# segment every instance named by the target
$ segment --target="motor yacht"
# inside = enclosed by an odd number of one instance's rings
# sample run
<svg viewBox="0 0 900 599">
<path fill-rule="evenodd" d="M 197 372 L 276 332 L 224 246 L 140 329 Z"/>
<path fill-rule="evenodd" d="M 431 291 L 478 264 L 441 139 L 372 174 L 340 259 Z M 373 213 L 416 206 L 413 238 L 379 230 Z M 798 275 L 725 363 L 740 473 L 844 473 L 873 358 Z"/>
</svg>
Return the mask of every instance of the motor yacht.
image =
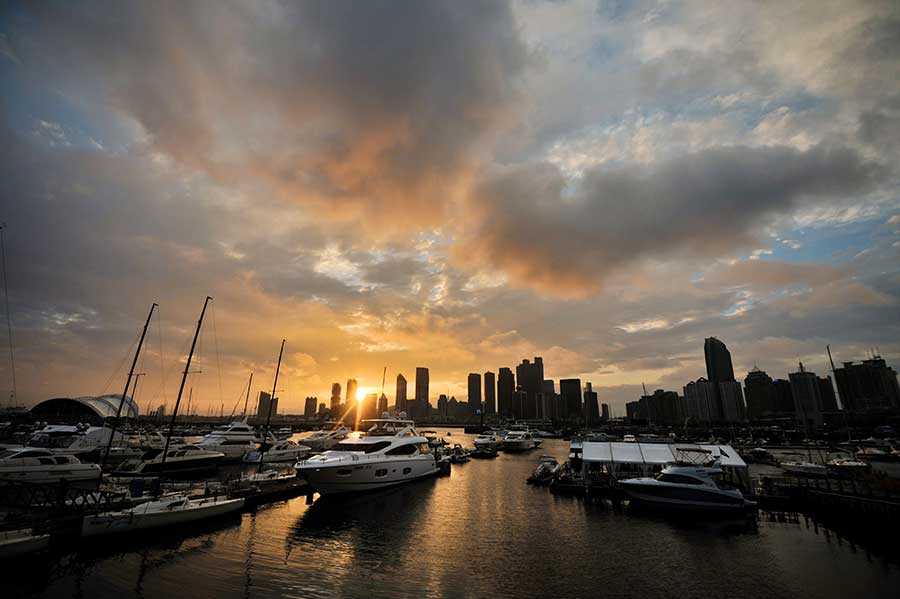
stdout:
<svg viewBox="0 0 900 599">
<path fill-rule="evenodd" d="M 82 425 L 48 425 L 35 432 L 28 442 L 26 446 L 48 450 L 56 454 L 82 456 L 95 455 L 106 447 L 109 442 L 112 432 L 110 428 L 104 427 L 93 427 Z M 127 437 L 121 433 L 116 433 L 113 447 L 127 447 Z"/>
<path fill-rule="evenodd" d="M 502 445 L 503 439 L 497 435 L 497 433 L 493 431 L 485 431 L 477 436 L 474 440 L 473 443 L 476 449 L 483 448 L 500 449 Z"/>
<path fill-rule="evenodd" d="M 437 463 L 427 439 L 416 431 L 413 421 L 394 419 L 363 420 L 364 425 L 370 427 L 364 432 L 354 432 L 325 452 L 297 463 L 295 467 L 299 476 L 308 481 L 313 488 L 323 495 L 374 490 L 392 486 L 435 475 L 437 471 Z"/>
<path fill-rule="evenodd" d="M 282 440 L 275 443 L 262 443 L 259 448 L 248 452 L 243 455 L 242 460 L 245 463 L 259 463 L 261 460 L 267 463 L 289 462 L 294 463 L 308 456 L 310 452 L 310 448 L 305 445 L 301 445 L 293 441 L 287 440 Z"/>
<path fill-rule="evenodd" d="M 335 428 L 329 429 L 321 429 L 302 439 L 300 441 L 314 452 L 327 451 L 346 438 L 352 431 L 344 425 L 340 425 Z"/>
<path fill-rule="evenodd" d="M 38 552 L 48 547 L 50 538 L 50 534 L 35 534 L 31 528 L 11 530 L 0 532 L 0 559 L 16 557 Z"/>
<path fill-rule="evenodd" d="M 117 533 L 132 532 L 198 521 L 236 512 L 244 506 L 244 498 L 229 499 L 224 496 L 218 496 L 192 499 L 181 492 L 120 511 L 104 512 L 94 515 L 85 516 L 82 522 L 82 537 L 89 537 Z"/>
<path fill-rule="evenodd" d="M 825 465 L 815 463 L 808 461 L 789 461 L 780 463 L 781 469 L 786 473 L 794 476 L 805 477 L 823 477 L 827 476 L 827 469 Z"/>
<path fill-rule="evenodd" d="M 206 450 L 223 453 L 226 460 L 239 460 L 248 452 L 257 450 L 257 440 L 254 428 L 244 420 L 233 422 L 215 429 L 206 435 L 194 445 Z"/>
<path fill-rule="evenodd" d="M 870 464 L 860 460 L 848 458 L 837 458 L 829 460 L 826 464 L 827 473 L 836 475 L 840 477 L 853 478 L 857 478 L 863 476 L 872 469 Z"/>
<path fill-rule="evenodd" d="M 501 446 L 504 451 L 509 452 L 527 451 L 535 448 L 537 445 L 530 432 L 526 431 L 511 430 L 504 438 Z"/>
<path fill-rule="evenodd" d="M 456 464 L 460 464 L 469 461 L 471 457 L 471 452 L 465 449 L 461 444 L 457 443 L 446 453 L 450 458 L 451 463 Z"/>
<path fill-rule="evenodd" d="M 75 455 L 61 454 L 56 454 L 49 450 L 31 447 L 19 448 L 0 452 L 0 482 L 21 482 L 35 484 L 48 484 L 61 482 L 96 481 L 100 476 L 100 465 L 83 463 Z"/>
<path fill-rule="evenodd" d="M 738 489 L 721 481 L 722 472 L 717 461 L 707 465 L 677 464 L 666 467 L 655 477 L 620 480 L 619 484 L 633 501 L 644 504 L 667 507 L 719 511 L 738 511 L 755 506 L 755 502 L 748 501 Z"/>
<path fill-rule="evenodd" d="M 559 463 L 555 457 L 550 455 L 542 455 L 539 460 L 539 464 L 526 482 L 529 484 L 533 484 L 542 486 L 550 484 L 559 467 Z"/>
<path fill-rule="evenodd" d="M 157 475 L 161 473 L 179 473 L 204 471 L 215 467 L 225 459 L 225 453 L 218 451 L 214 451 L 195 445 L 185 445 L 169 450 L 163 463 L 163 449 L 150 449 L 138 460 L 127 460 L 118 466 L 113 474 L 117 476 L 138 476 Z"/>
<path fill-rule="evenodd" d="M 880 449 L 872 447 L 860 447 L 855 455 L 856 459 L 865 462 L 871 466 L 873 473 L 890 478 L 896 479 L 900 478 L 900 451 L 888 446 L 888 449 Z"/>
</svg>

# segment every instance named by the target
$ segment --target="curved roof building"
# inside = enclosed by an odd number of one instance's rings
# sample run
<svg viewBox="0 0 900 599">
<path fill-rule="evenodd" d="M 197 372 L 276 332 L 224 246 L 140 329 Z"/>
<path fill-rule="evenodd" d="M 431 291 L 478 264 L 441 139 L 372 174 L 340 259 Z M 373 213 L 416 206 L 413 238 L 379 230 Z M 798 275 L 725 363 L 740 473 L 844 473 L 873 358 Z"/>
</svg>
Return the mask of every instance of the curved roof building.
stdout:
<svg viewBox="0 0 900 599">
<path fill-rule="evenodd" d="M 121 395 L 113 395 L 109 394 L 100 396 L 88 396 L 69 398 L 53 398 L 40 402 L 31 409 L 31 413 L 35 419 L 56 423 L 70 423 L 85 422 L 98 425 L 108 418 L 114 418 L 122 398 Z M 126 397 L 122 410 L 121 417 L 134 419 L 138 417 L 138 406 L 131 397 Z"/>
</svg>

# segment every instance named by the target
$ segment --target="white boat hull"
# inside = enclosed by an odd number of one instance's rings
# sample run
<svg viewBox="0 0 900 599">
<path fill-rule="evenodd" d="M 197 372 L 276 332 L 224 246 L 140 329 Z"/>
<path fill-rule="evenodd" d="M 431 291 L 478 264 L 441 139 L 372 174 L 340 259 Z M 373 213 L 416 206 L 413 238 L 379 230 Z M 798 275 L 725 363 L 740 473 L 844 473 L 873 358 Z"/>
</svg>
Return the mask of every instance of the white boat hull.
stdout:
<svg viewBox="0 0 900 599">
<path fill-rule="evenodd" d="M 224 499 L 212 498 L 207 500 L 192 500 L 189 507 L 163 511 L 154 511 L 152 502 L 127 510 L 116 512 L 109 512 L 84 517 L 82 524 L 82 536 L 87 537 L 145 530 L 208 519 L 238 511 L 244 506 L 244 499 Z"/>
<path fill-rule="evenodd" d="M 10 467 L 0 468 L 0 483 L 7 483 L 20 482 L 34 484 L 55 484 L 64 480 L 70 482 L 95 481 L 99 479 L 101 470 L 99 465 L 93 464 L 71 464 L 58 466 L 44 467 L 40 466 Z"/>
<path fill-rule="evenodd" d="M 432 476 L 437 473 L 436 463 L 432 454 L 401 460 L 369 460 L 336 464 L 319 465 L 307 462 L 301 462 L 297 464 L 298 475 L 305 479 L 317 492 L 323 495 L 370 491 L 397 485 Z"/>
<path fill-rule="evenodd" d="M 5 533 L 0 533 L 0 559 L 5 558 L 9 558 L 26 555 L 40 551 L 44 549 L 49 545 L 50 535 L 46 534 L 38 535 L 33 535 L 30 529 L 21 529 L 23 530 L 9 531 Z"/>
</svg>

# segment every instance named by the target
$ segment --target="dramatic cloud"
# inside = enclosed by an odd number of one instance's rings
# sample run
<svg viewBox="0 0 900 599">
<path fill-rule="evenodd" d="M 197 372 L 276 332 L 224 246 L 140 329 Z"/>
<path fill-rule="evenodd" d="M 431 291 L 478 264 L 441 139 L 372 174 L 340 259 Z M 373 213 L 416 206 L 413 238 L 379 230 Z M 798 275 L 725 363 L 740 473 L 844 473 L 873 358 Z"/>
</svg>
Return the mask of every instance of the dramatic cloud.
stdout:
<svg viewBox="0 0 900 599">
<path fill-rule="evenodd" d="M 669 259 L 679 253 L 715 257 L 755 244 L 761 227 L 776 215 L 788 213 L 805 204 L 834 200 L 868 191 L 877 170 L 852 150 L 819 145 L 804 152 L 784 147 L 758 148 L 736 147 L 707 150 L 652 166 L 592 170 L 569 186 L 557 168 L 545 164 L 509 169 L 488 180 L 479 188 L 473 211 L 481 217 L 480 227 L 467 239 L 460 256 L 467 259 L 483 260 L 548 293 L 566 295 L 596 291 L 608 274 L 631 267 L 642 259 Z"/>
</svg>

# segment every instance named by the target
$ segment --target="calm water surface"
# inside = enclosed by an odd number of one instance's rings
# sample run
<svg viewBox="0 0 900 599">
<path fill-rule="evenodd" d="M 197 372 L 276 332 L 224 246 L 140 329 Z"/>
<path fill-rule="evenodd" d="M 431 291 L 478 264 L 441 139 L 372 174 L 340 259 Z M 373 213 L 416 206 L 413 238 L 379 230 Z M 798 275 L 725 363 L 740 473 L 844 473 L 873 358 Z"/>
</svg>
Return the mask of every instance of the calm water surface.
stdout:
<svg viewBox="0 0 900 599">
<path fill-rule="evenodd" d="M 559 496 L 524 484 L 540 453 L 566 456 L 568 442 L 545 440 L 544 448 L 530 454 L 506 455 L 455 466 L 451 476 L 348 499 L 320 499 L 308 507 L 304 498 L 271 505 L 229 519 L 134 540 L 114 539 L 4 570 L 0 580 L 0 597 L 279 597 L 544 597 L 558 595 L 575 597 L 656 596 L 685 597 L 895 597 L 900 596 L 900 568 L 896 554 L 870 549 L 802 518 L 781 520 L 763 514 L 760 518 L 704 522 L 637 513 Z M 472 437 L 454 433 L 451 440 L 471 445 Z"/>
</svg>

